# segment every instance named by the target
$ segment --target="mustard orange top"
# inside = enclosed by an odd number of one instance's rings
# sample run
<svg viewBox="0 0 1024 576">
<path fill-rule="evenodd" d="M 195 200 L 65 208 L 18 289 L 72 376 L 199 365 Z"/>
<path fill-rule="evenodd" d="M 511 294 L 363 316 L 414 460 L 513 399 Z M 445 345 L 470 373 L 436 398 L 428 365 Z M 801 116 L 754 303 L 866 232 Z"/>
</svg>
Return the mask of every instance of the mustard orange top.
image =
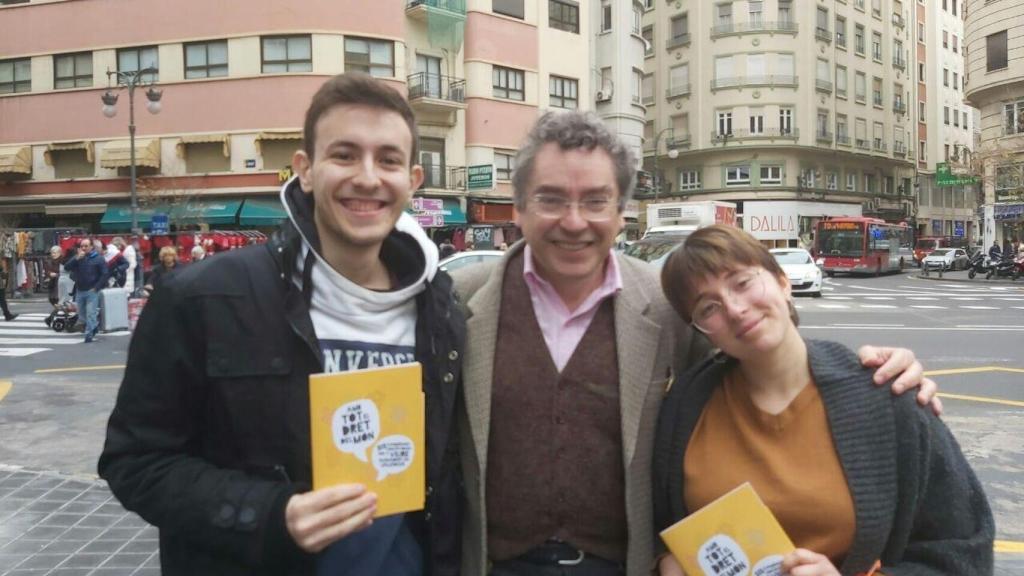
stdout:
<svg viewBox="0 0 1024 576">
<path fill-rule="evenodd" d="M 814 383 L 810 382 L 780 414 L 773 415 L 759 409 L 752 401 L 739 369 L 733 371 L 713 393 L 701 415 L 687 447 L 684 464 L 685 484 L 684 498 L 688 510 L 695 511 L 749 480 L 796 546 L 826 555 L 838 567 L 852 545 L 855 529 L 854 504 L 833 441 L 823 402 Z"/>
</svg>

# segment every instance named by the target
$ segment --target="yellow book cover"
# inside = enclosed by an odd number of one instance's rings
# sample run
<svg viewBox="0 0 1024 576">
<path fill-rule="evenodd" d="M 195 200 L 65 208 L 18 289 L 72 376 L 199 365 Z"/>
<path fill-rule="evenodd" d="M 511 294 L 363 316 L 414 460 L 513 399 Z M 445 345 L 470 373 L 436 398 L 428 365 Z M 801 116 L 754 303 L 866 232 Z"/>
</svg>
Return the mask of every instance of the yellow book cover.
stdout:
<svg viewBox="0 0 1024 576">
<path fill-rule="evenodd" d="M 425 501 L 425 401 L 422 389 L 421 365 L 417 362 L 390 367 L 311 375 L 309 380 L 313 477 L 314 490 L 343 483 L 359 483 L 378 495 L 376 517 L 423 509 Z"/>
<path fill-rule="evenodd" d="M 660 533 L 671 552 L 680 563 L 688 576 L 780 576 L 782 557 L 792 551 L 795 547 L 777 520 L 748 481 Z"/>
</svg>

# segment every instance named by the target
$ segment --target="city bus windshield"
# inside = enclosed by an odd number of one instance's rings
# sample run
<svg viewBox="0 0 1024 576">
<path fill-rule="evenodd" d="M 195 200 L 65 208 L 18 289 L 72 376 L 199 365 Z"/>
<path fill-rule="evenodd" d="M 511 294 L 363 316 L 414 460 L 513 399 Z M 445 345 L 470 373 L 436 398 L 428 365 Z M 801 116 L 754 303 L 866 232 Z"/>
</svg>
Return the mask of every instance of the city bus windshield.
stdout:
<svg viewBox="0 0 1024 576">
<path fill-rule="evenodd" d="M 823 256 L 833 256 L 860 257 L 864 256 L 864 233 L 862 229 L 847 230 L 835 230 L 823 229 L 819 231 L 819 238 L 820 254 Z"/>
</svg>

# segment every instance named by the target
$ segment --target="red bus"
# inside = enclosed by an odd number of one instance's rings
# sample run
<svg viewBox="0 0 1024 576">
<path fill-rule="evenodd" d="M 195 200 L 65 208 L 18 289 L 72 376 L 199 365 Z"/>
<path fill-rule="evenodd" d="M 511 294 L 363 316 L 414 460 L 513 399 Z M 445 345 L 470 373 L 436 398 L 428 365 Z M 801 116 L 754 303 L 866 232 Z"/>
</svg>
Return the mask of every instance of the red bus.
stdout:
<svg viewBox="0 0 1024 576">
<path fill-rule="evenodd" d="M 879 274 L 885 272 L 898 271 L 912 262 L 913 233 L 907 224 L 891 224 L 880 219 L 859 217 L 840 217 L 820 221 L 817 226 L 815 245 L 818 263 L 830 278 L 837 273 Z"/>
</svg>

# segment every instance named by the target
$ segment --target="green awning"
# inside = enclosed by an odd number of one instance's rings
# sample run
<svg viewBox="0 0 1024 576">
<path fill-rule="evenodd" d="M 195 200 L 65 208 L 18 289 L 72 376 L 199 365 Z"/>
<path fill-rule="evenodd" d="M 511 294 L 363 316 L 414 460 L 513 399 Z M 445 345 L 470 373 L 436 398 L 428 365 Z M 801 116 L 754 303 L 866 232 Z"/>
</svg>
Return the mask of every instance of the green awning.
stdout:
<svg viewBox="0 0 1024 576">
<path fill-rule="evenodd" d="M 131 206 L 127 204 L 113 204 L 108 206 L 100 222 L 101 229 L 105 231 L 130 230 L 131 226 Z M 155 212 L 168 213 L 169 208 L 165 206 L 161 207 L 156 206 L 138 207 L 138 223 L 140 227 L 148 227 Z"/>
<path fill-rule="evenodd" d="M 241 209 L 239 216 L 239 224 L 242 226 L 249 226 L 266 227 L 279 225 L 281 221 L 287 218 L 287 214 L 278 198 L 267 199 L 246 199 Z"/>
<path fill-rule="evenodd" d="M 193 200 L 173 208 L 170 216 L 171 222 L 179 224 L 199 224 L 204 223 L 214 225 L 228 225 L 236 223 L 239 210 L 242 204 L 242 200 Z"/>
<path fill-rule="evenodd" d="M 466 215 L 462 209 L 458 200 L 454 199 L 444 199 L 444 219 L 445 225 L 463 225 L 468 223 Z"/>
</svg>

